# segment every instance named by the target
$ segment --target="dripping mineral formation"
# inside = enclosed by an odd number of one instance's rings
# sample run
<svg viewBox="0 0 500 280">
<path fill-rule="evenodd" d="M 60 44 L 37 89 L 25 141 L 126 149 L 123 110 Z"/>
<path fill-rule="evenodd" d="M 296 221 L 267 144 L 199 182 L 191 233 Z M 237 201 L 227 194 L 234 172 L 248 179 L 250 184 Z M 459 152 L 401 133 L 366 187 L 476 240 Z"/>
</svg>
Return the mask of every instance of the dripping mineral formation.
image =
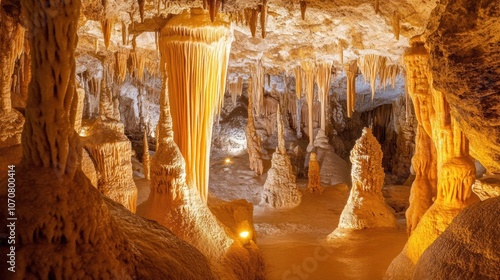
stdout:
<svg viewBox="0 0 500 280">
<path fill-rule="evenodd" d="M 325 1 L 313 0 L 190 0 L 64 1 L 0 0 L 0 186 L 0 252 L 7 261 L 0 266 L 0 279 L 212 279 L 235 280 L 288 279 L 435 279 L 442 280 L 497 279 L 500 274 L 500 199 L 500 85 L 500 1 L 444 0 L 440 1 L 394 0 Z"/>
</svg>

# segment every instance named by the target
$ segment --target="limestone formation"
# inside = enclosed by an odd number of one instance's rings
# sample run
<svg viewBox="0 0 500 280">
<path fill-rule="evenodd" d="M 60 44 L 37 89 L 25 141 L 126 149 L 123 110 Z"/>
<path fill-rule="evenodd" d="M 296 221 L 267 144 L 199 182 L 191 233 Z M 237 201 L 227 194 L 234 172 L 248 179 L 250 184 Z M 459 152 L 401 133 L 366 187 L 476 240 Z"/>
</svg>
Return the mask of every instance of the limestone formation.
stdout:
<svg viewBox="0 0 500 280">
<path fill-rule="evenodd" d="M 314 90 L 314 82 L 317 70 L 315 63 L 308 61 L 303 61 L 301 64 L 302 68 L 305 72 L 307 84 L 306 85 L 306 95 L 308 118 L 308 126 L 307 124 L 308 129 L 309 143 L 308 150 L 312 149 L 314 140 L 313 114 Z"/>
<path fill-rule="evenodd" d="M 172 103 L 172 116 L 175 141 L 178 145 L 186 161 L 187 185 L 197 188 L 203 201 L 207 201 L 208 189 L 208 177 L 210 148 L 214 115 L 219 111 L 225 90 L 226 74 L 233 31 L 226 16 L 221 14 L 214 23 L 214 11 L 212 5 L 216 1 L 210 1 L 210 16 L 200 9 L 192 9 L 174 17 L 162 28 L 160 42 L 162 64 L 166 64 L 166 69 L 170 80 L 168 92 Z"/>
<path fill-rule="evenodd" d="M 22 139 L 24 160 L 17 168 L 16 211 L 16 258 L 15 272 L 7 276 L 12 279 L 91 278 L 141 279 L 174 278 L 182 274 L 187 279 L 216 279 L 209 264 L 201 253 L 166 230 L 153 223 L 133 215 L 121 206 L 103 197 L 92 186 L 80 170 L 79 163 L 81 149 L 74 129 L 72 100 L 75 96 L 75 53 L 80 0 L 58 1 L 57 12 L 45 2 L 26 0 L 22 4 L 29 29 L 32 54 L 33 79 L 30 85 L 25 127 Z M 58 42 L 45 36 L 34 36 L 39 32 L 43 34 L 53 34 L 58 38 Z M 2 201 L 7 199 L 7 192 L 1 192 Z M 171 263 L 170 258 L 175 258 L 177 264 Z M 57 43 L 64 44 L 64 48 L 57 47 Z M 41 21 L 47 24 L 40 26 Z"/>
<path fill-rule="evenodd" d="M 338 227 L 330 236 L 332 238 L 343 229 L 358 229 L 388 227 L 396 227 L 396 221 L 393 210 L 387 205 L 382 194 L 382 190 L 385 175 L 382 166 L 382 152 L 381 147 L 369 128 L 364 128 L 362 135 L 357 141 L 351 153 L 352 171 L 351 169 L 352 185 L 351 191 L 346 205 L 341 215 Z"/>
<path fill-rule="evenodd" d="M 496 175 L 488 175 L 481 178 L 477 179 L 476 180 L 475 182 L 472 186 L 472 190 L 482 201 L 485 200 L 496 197 L 500 196 L 500 176 Z"/>
<path fill-rule="evenodd" d="M 321 124 L 320 126 L 321 130 L 326 131 L 326 115 L 330 85 L 332 74 L 331 75 L 332 69 L 332 64 L 327 62 L 323 62 L 318 65 L 318 69 L 316 78 L 316 82 L 318 86 L 318 98 L 321 104 Z"/>
<path fill-rule="evenodd" d="M 255 244 L 250 245 L 251 249 L 243 248 L 236 236 L 228 234 L 226 228 L 219 222 L 199 195 L 196 187 L 188 185 L 186 181 L 186 172 L 184 158 L 174 140 L 173 122 L 170 111 L 170 105 L 167 93 L 167 78 L 164 74 L 160 104 L 161 108 L 157 139 L 158 143 L 157 151 L 151 161 L 151 192 L 147 201 L 138 207 L 138 214 L 149 219 L 154 220 L 166 227 L 181 238 L 191 244 L 203 253 L 217 269 L 224 279 L 237 279 L 236 275 L 244 275 L 239 266 L 231 262 L 243 263 L 255 269 L 256 273 L 259 273 L 258 266 L 259 262 L 248 261 L 248 255 L 259 256 Z"/>
<path fill-rule="evenodd" d="M 253 87 L 249 86 L 248 91 L 248 113 L 247 126 L 245 132 L 247 143 L 247 150 L 249 157 L 250 169 L 254 171 L 257 176 L 262 175 L 263 171 L 263 165 L 261 151 L 261 140 L 255 129 L 254 116 L 254 109 L 253 100 L 254 96 L 253 91 Z M 249 85 L 252 84 L 252 77 L 249 80 Z"/>
<path fill-rule="evenodd" d="M 18 111 L 12 108 L 11 87 L 16 59 L 19 58 L 23 50 L 24 36 L 25 30 L 21 25 L 19 21 L 20 7 L 13 4 L 11 10 L 0 8 L 0 88 L 0 148 L 8 147 L 20 144 L 22 127 L 24 123 L 24 118 Z"/>
<path fill-rule="evenodd" d="M 466 208 L 456 216 L 448 227 L 427 249 L 422 255 L 417 263 L 412 279 L 434 279 L 438 280 L 451 279 L 457 279 L 461 280 L 470 279 L 498 279 L 500 263 L 500 253 L 498 249 L 500 246 L 500 242 L 498 238 L 500 234 L 500 198 L 496 197 L 470 206 Z"/>
<path fill-rule="evenodd" d="M 475 166 L 469 154 L 469 147 L 468 140 L 458 126 L 453 116 L 450 115 L 450 108 L 443 93 L 432 87 L 432 74 L 428 70 L 428 53 L 420 41 L 416 38 L 412 47 L 405 56 L 409 83 L 408 90 L 414 101 L 415 111 L 419 124 L 431 139 L 436 150 L 437 184 L 436 196 L 434 202 L 420 219 L 416 227 L 412 225 L 409 229 L 414 228 L 402 252 L 393 260 L 386 273 L 386 279 L 398 279 L 411 277 L 415 265 L 422 254 L 433 241 L 442 233 L 461 210 L 471 203 L 472 185 L 475 178 Z M 428 203 L 428 198 L 419 199 L 413 198 L 412 203 Z M 429 190 L 420 193 L 428 196 Z M 428 183 L 421 180 L 416 183 Z M 426 150 L 428 154 L 433 151 Z M 425 208 L 423 205 L 417 208 Z M 429 184 L 427 188 L 433 185 Z"/>
<path fill-rule="evenodd" d="M 347 113 L 348 117 L 351 117 L 355 109 L 356 99 L 356 95 L 355 80 L 357 75 L 358 69 L 357 63 L 356 61 L 352 61 L 352 62 L 344 66 L 344 69 L 346 73 L 347 79 Z"/>
<path fill-rule="evenodd" d="M 313 193 L 317 193 L 321 194 L 324 190 L 321 186 L 320 166 L 316 156 L 316 152 L 311 152 L 309 161 L 308 178 L 308 189 L 307 187 L 308 192 Z"/>
<path fill-rule="evenodd" d="M 283 123 L 279 107 L 278 108 L 277 118 L 278 134 L 278 146 L 273 154 L 271 162 L 271 167 L 268 172 L 268 176 L 266 180 L 262 194 L 262 203 L 270 206 L 274 208 L 289 208 L 298 206 L 301 201 L 302 195 L 296 184 L 296 177 L 293 171 L 289 156 L 286 152 L 284 136 Z"/>
<path fill-rule="evenodd" d="M 117 131 L 103 120 L 97 120 L 88 130 L 86 136 L 81 140 L 85 148 L 89 153 L 95 163 L 96 169 L 98 172 L 98 190 L 104 195 L 124 206 L 132 212 L 135 212 L 137 199 L 137 188 L 133 179 L 132 162 L 131 164 L 132 149 L 130 140 L 121 132 Z"/>
<path fill-rule="evenodd" d="M 142 160 L 143 167 L 143 171 L 145 179 L 150 180 L 150 160 L 149 147 L 149 143 L 148 138 L 147 131 L 145 128 L 144 132 L 143 141 L 143 162 Z"/>
</svg>

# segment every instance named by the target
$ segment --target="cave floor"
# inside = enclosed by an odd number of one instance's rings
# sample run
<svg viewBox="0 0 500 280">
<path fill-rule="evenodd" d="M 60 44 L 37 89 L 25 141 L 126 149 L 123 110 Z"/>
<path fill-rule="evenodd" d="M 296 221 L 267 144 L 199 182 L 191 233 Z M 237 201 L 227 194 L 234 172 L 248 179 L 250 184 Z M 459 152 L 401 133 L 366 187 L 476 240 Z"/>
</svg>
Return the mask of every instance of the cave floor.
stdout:
<svg viewBox="0 0 500 280">
<path fill-rule="evenodd" d="M 403 212 L 397 213 L 399 229 L 371 229 L 354 232 L 348 232 L 332 241 L 327 242 L 326 237 L 337 227 L 340 215 L 349 195 L 349 187 L 344 184 L 325 186 L 323 194 L 311 194 L 306 192 L 307 179 L 298 179 L 297 183 L 303 195 L 302 202 L 296 209 L 276 210 L 260 204 L 260 197 L 270 164 L 270 159 L 264 161 L 265 173 L 256 177 L 249 167 L 247 154 L 231 158 L 231 163 L 225 163 L 224 158 L 212 159 L 210 169 L 210 193 L 212 197 L 225 200 L 246 199 L 254 205 L 254 220 L 258 245 L 261 249 L 265 260 L 267 279 L 272 280 L 308 279 L 312 280 L 339 279 L 373 280 L 382 279 L 384 272 L 394 257 L 401 252 L 407 239 Z M 409 189 L 397 186 L 397 192 L 393 186 L 386 192 L 400 200 L 408 201 Z M 139 190 L 139 202 L 147 197 L 149 191 L 148 182 L 144 179 L 136 180 Z"/>
<path fill-rule="evenodd" d="M 296 208 L 285 210 L 275 210 L 269 207 L 259 205 L 261 192 L 266 178 L 267 171 L 261 176 L 256 177 L 249 167 L 247 154 L 231 158 L 231 163 L 227 164 L 222 160 L 212 160 L 210 172 L 210 191 L 215 197 L 226 200 L 239 199 L 244 198 L 254 204 L 254 220 L 257 237 L 257 244 L 262 250 L 266 264 L 266 272 L 269 280 L 294 279 L 382 279 L 384 272 L 392 260 L 402 249 L 407 239 L 404 216 L 399 213 L 399 229 L 372 229 L 354 233 L 348 233 L 344 236 L 333 241 L 327 242 L 326 238 L 337 226 L 342 211 L 349 195 L 349 188 L 344 183 L 333 186 L 326 186 L 322 195 L 306 193 L 307 180 L 301 178 L 297 182 L 303 194 L 302 203 Z M 404 192 L 393 195 L 402 195 L 408 199 L 409 192 Z M 270 163 L 268 159 L 264 165 L 268 170 Z"/>
</svg>

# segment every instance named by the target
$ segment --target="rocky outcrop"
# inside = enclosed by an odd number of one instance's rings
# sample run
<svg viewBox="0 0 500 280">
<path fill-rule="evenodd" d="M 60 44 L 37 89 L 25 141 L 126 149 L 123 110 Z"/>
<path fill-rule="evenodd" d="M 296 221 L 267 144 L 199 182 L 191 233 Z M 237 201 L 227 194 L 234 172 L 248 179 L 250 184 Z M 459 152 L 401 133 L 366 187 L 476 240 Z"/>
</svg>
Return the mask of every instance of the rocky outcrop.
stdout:
<svg viewBox="0 0 500 280">
<path fill-rule="evenodd" d="M 418 280 L 423 279 L 434 279 L 438 280 L 453 279 L 461 280 L 472 279 L 480 279 L 489 280 L 498 279 L 500 263 L 500 242 L 498 238 L 500 234 L 500 198 L 497 197 L 469 206 L 459 213 L 448 227 L 427 249 L 422 255 L 416 265 L 412 279 Z"/>
<path fill-rule="evenodd" d="M 457 121 L 461 129 L 470 141 L 471 154 L 481 162 L 490 173 L 500 173 L 500 145 L 500 127 L 498 123 L 500 116 L 500 94 L 500 55 L 498 51 L 500 22 L 497 20 L 500 15 L 500 3 L 496 1 L 477 1 L 457 0 L 448 2 L 432 20 L 435 31 L 428 38 L 427 43 L 430 48 L 430 61 L 433 77 L 433 84 L 435 88 L 443 91 L 450 106 L 452 115 Z"/>
<path fill-rule="evenodd" d="M 87 131 L 86 136 L 81 138 L 84 148 L 87 150 L 95 164 L 96 169 L 98 173 L 98 183 L 97 187 L 102 194 L 123 205 L 132 212 L 136 211 L 137 195 L 138 190 L 133 179 L 132 162 L 131 164 L 132 149 L 130 140 L 121 132 L 117 131 L 116 127 L 123 127 L 123 125 L 114 121 L 104 121 L 98 118 Z"/>
<path fill-rule="evenodd" d="M 359 229 L 385 227 L 396 227 L 396 219 L 394 215 L 394 211 L 386 204 L 382 193 L 382 189 L 385 175 L 382 166 L 382 152 L 381 147 L 369 128 L 365 128 L 362 135 L 357 141 L 351 153 L 352 171 L 351 169 L 352 183 L 352 188 L 347 203 L 342 212 L 338 227 L 328 238 L 332 238 L 343 229 Z"/>
<path fill-rule="evenodd" d="M 482 201 L 491 198 L 500 196 L 500 176 L 494 175 L 488 175 L 481 178 L 477 179 L 473 185 L 472 186 L 472 190 Z"/>
</svg>

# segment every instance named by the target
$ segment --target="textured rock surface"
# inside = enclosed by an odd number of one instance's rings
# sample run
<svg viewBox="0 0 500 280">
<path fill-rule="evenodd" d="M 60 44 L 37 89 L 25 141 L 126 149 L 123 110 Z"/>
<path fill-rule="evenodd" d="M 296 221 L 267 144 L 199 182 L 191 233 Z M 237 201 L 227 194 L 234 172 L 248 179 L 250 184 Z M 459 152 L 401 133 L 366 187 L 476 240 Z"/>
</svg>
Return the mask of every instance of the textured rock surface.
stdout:
<svg viewBox="0 0 500 280">
<path fill-rule="evenodd" d="M 415 271 L 412 279 L 434 279 L 438 280 L 451 279 L 463 280 L 468 279 L 498 279 L 499 275 L 500 261 L 500 243 L 499 239 L 500 231 L 500 198 L 497 197 L 469 206 L 459 213 L 444 232 L 432 243 L 422 255 L 416 265 Z"/>
<path fill-rule="evenodd" d="M 498 18 L 500 14 L 500 3 L 496 1 L 476 1 L 458 0 L 450 2 L 432 21 L 437 29 L 427 38 L 431 53 L 430 62 L 432 69 L 434 86 L 438 89 L 443 91 L 451 108 L 451 112 L 470 141 L 472 155 L 480 161 L 490 173 L 500 173 L 500 125 L 498 121 L 500 117 L 500 54 L 498 47 L 500 40 L 500 22 Z"/>
<path fill-rule="evenodd" d="M 277 118 L 278 130 L 278 146 L 272 156 L 271 167 L 268 172 L 268 176 L 266 180 L 262 194 L 262 203 L 270 206 L 274 208 L 285 208 L 294 207 L 300 204 L 302 196 L 296 184 L 296 177 L 293 171 L 290 159 L 286 151 L 285 145 L 283 125 L 280 110 L 278 110 Z"/>
<path fill-rule="evenodd" d="M 82 137 L 82 142 L 95 164 L 96 169 L 98 173 L 98 189 L 102 194 L 123 205 L 132 212 L 136 211 L 137 189 L 133 177 L 132 165 L 131 160 L 132 153 L 130 140 L 121 132 L 116 131 L 115 126 L 113 121 L 103 121 L 99 119 L 87 131 L 86 137 Z"/>
<path fill-rule="evenodd" d="M 323 188 L 321 186 L 320 166 L 317 158 L 316 153 L 312 152 L 310 155 L 308 173 L 308 185 L 307 190 L 311 193 L 317 193 L 321 194 L 323 192 Z"/>
<path fill-rule="evenodd" d="M 490 176 L 485 176 L 476 180 L 474 184 L 472 186 L 472 190 L 481 200 L 485 200 L 491 198 L 500 196 L 500 177 L 495 175 L 488 175 Z"/>
<path fill-rule="evenodd" d="M 357 142 L 351 153 L 352 171 L 351 169 L 352 184 L 351 192 L 346 205 L 343 210 L 340 219 L 338 227 L 329 237 L 334 237 L 339 230 L 344 229 L 359 229 L 383 227 L 396 227 L 396 221 L 393 210 L 386 204 L 382 192 L 382 188 L 384 181 L 384 172 L 382 166 L 382 153 L 380 145 L 371 132 L 370 128 L 365 128 L 361 137 Z"/>
</svg>

